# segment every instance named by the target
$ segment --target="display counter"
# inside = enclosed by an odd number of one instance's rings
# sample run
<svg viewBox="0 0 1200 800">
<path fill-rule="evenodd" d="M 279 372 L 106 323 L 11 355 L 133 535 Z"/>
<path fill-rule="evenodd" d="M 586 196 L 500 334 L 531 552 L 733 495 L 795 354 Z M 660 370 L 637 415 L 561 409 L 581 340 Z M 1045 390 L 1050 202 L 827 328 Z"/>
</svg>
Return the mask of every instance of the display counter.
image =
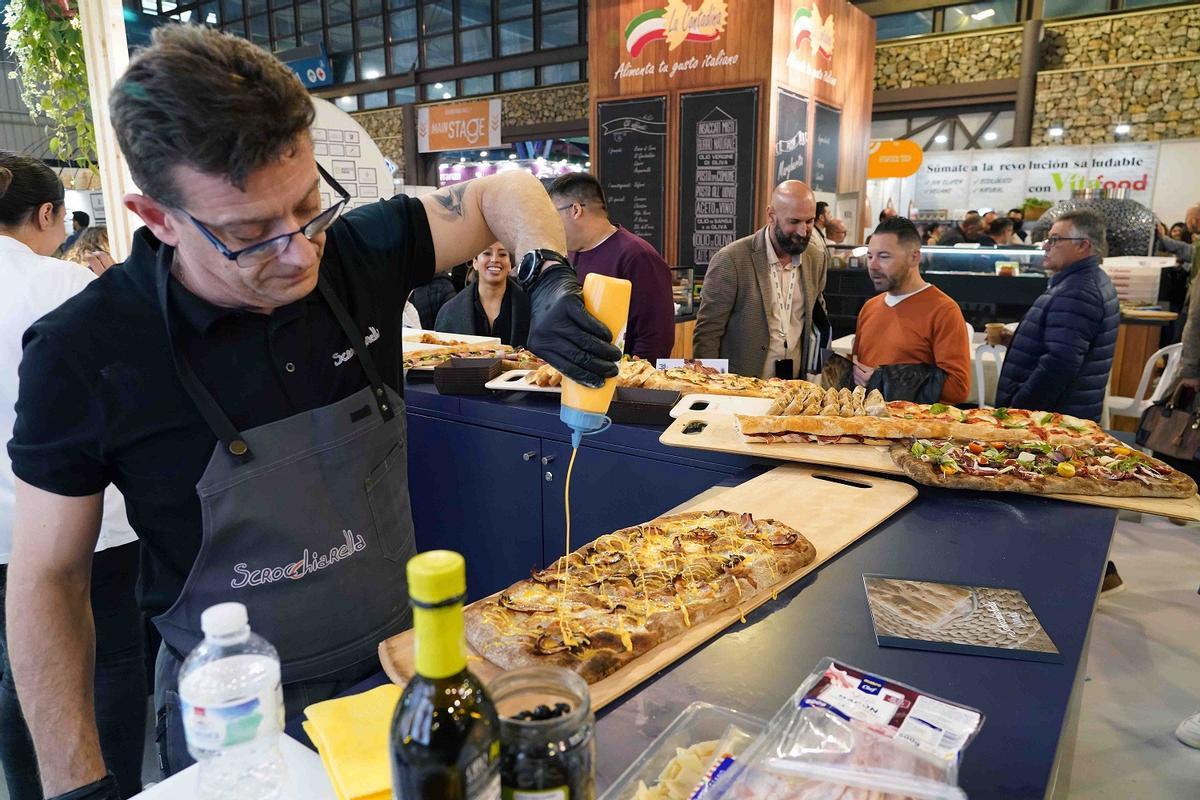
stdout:
<svg viewBox="0 0 1200 800">
<path fill-rule="evenodd" d="M 1028 496 L 979 494 L 921 487 L 915 502 L 736 625 L 602 711 L 597 728 L 597 786 L 604 790 L 689 703 L 699 700 L 728 706 L 769 718 L 822 656 L 829 656 L 982 710 L 987 719 L 978 738 L 966 752 L 959 780 L 971 798 L 1037 798 L 1065 793 L 1066 776 L 1057 764 L 1069 765 L 1091 621 L 1116 517 L 1114 511 Z M 495 591 L 563 553 L 562 477 L 570 451 L 566 429 L 558 419 L 558 397 L 524 393 L 482 398 L 440 396 L 428 382 L 407 383 L 411 495 L 419 548 L 450 547 L 466 554 L 471 598 Z M 1061 653 L 1063 663 L 1046 663 L 879 647 L 875 641 L 863 591 L 863 573 L 1021 589 Z M 659 428 L 616 425 L 585 443 L 578 456 L 573 487 L 573 547 L 604 532 L 658 516 L 715 487 L 737 485 L 767 468 L 744 457 L 671 449 L 658 444 Z M 812 514 L 838 513 L 818 506 Z"/>
</svg>

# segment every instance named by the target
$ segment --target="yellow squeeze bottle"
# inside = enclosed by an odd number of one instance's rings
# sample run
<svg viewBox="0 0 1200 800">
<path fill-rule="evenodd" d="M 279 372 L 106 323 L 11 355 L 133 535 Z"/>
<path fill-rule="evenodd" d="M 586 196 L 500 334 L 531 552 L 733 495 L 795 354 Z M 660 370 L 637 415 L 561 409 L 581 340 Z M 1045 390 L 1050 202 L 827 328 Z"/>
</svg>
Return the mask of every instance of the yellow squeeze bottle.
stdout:
<svg viewBox="0 0 1200 800">
<path fill-rule="evenodd" d="M 578 448 L 583 435 L 601 432 L 610 422 L 606 414 L 616 387 L 616 377 L 607 379 L 602 387 L 593 389 L 563 378 L 560 418 L 572 431 L 572 447 Z M 611 330 L 614 343 L 626 325 L 631 295 L 631 281 L 591 273 L 585 279 L 582 292 L 585 308 Z"/>
</svg>

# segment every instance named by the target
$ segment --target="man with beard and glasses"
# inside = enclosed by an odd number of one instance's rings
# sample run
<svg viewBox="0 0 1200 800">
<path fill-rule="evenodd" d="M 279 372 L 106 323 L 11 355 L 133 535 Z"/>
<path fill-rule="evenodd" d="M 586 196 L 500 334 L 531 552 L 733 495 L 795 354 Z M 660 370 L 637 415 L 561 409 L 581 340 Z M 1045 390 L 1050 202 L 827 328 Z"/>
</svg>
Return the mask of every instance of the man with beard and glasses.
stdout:
<svg viewBox="0 0 1200 800">
<path fill-rule="evenodd" d="M 764 228 L 725 246 L 712 257 L 705 274 L 693 342 L 695 358 L 728 358 L 730 372 L 750 376 L 793 378 L 804 376 L 802 367 L 812 359 L 814 315 L 825 316 L 824 288 L 830 259 L 823 237 L 813 235 L 817 204 L 812 191 L 804 182 L 789 180 L 776 186 L 767 213 L 769 222 Z"/>
<path fill-rule="evenodd" d="M 938 288 L 925 282 L 919 271 L 921 238 L 912 222 L 902 217 L 892 217 L 879 224 L 871 237 L 868 247 L 868 273 L 875 289 L 885 293 L 868 299 L 857 318 L 853 357 L 855 385 L 866 387 L 879 367 L 887 365 L 932 365 L 946 373 L 939 400 L 944 403 L 961 403 L 967 399 L 969 388 L 970 345 L 964 318 L 958 304 Z"/>
</svg>

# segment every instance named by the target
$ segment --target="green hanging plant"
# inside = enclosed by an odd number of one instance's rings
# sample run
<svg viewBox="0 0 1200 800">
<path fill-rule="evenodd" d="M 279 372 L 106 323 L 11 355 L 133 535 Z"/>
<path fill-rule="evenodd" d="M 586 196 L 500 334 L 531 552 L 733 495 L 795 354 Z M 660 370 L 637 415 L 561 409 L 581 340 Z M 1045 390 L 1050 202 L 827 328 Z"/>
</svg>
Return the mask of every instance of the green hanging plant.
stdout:
<svg viewBox="0 0 1200 800">
<path fill-rule="evenodd" d="M 75 0 L 9 0 L 4 16 L 9 32 L 5 44 L 16 60 L 17 69 L 9 75 L 19 81 L 21 96 L 35 121 L 45 126 L 49 135 L 49 149 L 59 160 L 95 170 L 97 153 L 94 127 L 90 115 L 90 101 L 81 27 Z"/>
</svg>

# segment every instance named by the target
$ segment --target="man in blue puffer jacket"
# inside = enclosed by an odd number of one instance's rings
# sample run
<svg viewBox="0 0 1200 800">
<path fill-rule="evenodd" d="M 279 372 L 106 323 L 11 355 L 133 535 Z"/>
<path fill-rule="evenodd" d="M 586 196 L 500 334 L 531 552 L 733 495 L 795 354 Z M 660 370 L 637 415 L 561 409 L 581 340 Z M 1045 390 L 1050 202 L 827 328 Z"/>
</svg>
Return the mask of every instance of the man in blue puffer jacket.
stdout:
<svg viewBox="0 0 1200 800">
<path fill-rule="evenodd" d="M 1117 293 L 1108 276 L 1099 267 L 1100 258 L 1106 253 L 1105 223 L 1099 215 L 1087 209 L 1066 213 L 1055 221 L 1045 242 L 1044 268 L 1050 276 L 1047 290 L 1037 299 L 1007 343 L 1009 350 L 997 385 L 996 406 L 1053 411 L 1099 421 L 1115 348 L 1120 317 Z"/>
</svg>

